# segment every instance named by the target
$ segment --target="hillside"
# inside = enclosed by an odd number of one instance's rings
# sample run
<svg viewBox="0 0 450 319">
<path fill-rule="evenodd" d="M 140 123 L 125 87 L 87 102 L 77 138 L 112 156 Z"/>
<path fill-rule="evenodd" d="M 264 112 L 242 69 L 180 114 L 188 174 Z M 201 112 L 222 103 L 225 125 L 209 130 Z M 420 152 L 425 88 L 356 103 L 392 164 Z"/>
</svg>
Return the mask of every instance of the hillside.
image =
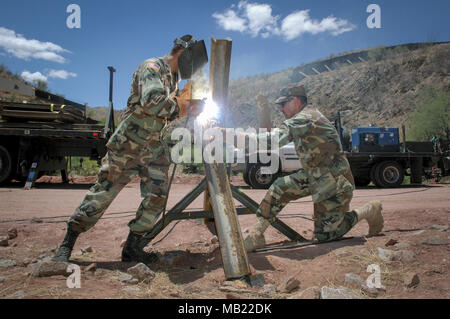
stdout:
<svg viewBox="0 0 450 319">
<path fill-rule="evenodd" d="M 450 91 L 450 44 L 445 43 L 429 46 L 425 46 L 412 49 L 405 47 L 396 50 L 384 48 L 379 48 L 369 51 L 368 58 L 360 59 L 359 63 L 347 64 L 342 63 L 337 69 L 305 77 L 301 76 L 301 80 L 297 82 L 299 67 L 289 69 L 273 74 L 260 75 L 231 81 L 230 86 L 230 101 L 233 112 L 231 118 L 236 127 L 258 126 L 256 94 L 263 91 L 271 103 L 272 118 L 277 126 L 284 119 L 274 102 L 278 95 L 280 89 L 290 84 L 297 83 L 305 85 L 310 103 L 316 106 L 327 116 L 333 116 L 339 111 L 345 111 L 344 123 L 350 126 L 359 125 L 391 125 L 398 126 L 406 122 L 410 113 L 415 107 L 419 100 L 418 91 L 428 86 L 444 91 Z"/>
</svg>

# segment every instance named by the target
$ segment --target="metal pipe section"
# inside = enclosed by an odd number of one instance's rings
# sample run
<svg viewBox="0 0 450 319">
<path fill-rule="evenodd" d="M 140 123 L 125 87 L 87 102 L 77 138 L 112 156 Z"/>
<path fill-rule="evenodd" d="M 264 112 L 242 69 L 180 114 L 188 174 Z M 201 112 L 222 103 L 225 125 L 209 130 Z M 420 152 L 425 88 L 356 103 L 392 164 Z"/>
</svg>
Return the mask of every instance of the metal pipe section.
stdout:
<svg viewBox="0 0 450 319">
<path fill-rule="evenodd" d="M 212 207 L 218 237 L 220 244 L 222 258 L 225 275 L 228 280 L 248 277 L 251 273 L 247 255 L 244 247 L 242 234 L 226 170 L 225 163 L 212 162 L 210 158 L 205 158 L 205 171 L 210 203 Z M 211 44 L 210 73 L 210 88 L 213 100 L 225 111 L 228 106 L 228 88 L 231 54 L 232 40 L 217 40 L 212 37 Z"/>
<path fill-rule="evenodd" d="M 205 164 L 205 171 L 215 223 L 220 244 L 222 258 L 225 275 L 228 280 L 241 278 L 251 275 L 251 270 L 249 265 L 248 258 L 243 243 L 243 238 L 234 203 L 232 196 L 228 178 L 226 172 L 225 164 L 221 163 L 209 164 Z"/>
</svg>

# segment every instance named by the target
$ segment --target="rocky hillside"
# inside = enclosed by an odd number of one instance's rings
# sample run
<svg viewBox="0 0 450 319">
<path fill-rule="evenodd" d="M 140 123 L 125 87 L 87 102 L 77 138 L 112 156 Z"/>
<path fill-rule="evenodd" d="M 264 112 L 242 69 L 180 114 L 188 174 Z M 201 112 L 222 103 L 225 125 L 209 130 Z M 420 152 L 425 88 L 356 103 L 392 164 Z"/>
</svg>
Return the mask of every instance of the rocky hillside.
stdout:
<svg viewBox="0 0 450 319">
<path fill-rule="evenodd" d="M 342 65 L 337 69 L 305 77 L 298 83 L 305 85 L 310 102 L 316 106 L 327 116 L 333 116 L 339 111 L 346 111 L 343 120 L 347 126 L 366 125 L 388 125 L 399 126 L 406 123 L 409 114 L 415 107 L 420 98 L 418 93 L 422 88 L 429 87 L 444 91 L 450 91 L 450 44 L 446 43 L 430 46 L 426 46 L 415 49 L 389 50 L 385 48 L 379 48 L 369 51 L 368 58 L 364 62 Z M 255 96 L 262 91 L 269 99 L 271 104 L 272 117 L 277 125 L 284 119 L 277 107 L 273 102 L 277 97 L 281 88 L 296 82 L 292 80 L 297 77 L 298 68 L 292 68 L 277 73 L 256 76 L 235 80 L 230 83 L 230 96 L 233 113 L 231 119 L 236 127 L 258 126 L 258 110 Z"/>
</svg>

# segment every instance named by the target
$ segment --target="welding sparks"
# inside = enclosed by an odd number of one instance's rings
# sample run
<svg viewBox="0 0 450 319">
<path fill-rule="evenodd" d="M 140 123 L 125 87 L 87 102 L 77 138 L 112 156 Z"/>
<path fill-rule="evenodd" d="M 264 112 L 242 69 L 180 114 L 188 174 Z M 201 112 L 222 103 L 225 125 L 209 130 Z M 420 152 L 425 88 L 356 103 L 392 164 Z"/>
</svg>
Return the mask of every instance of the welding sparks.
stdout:
<svg viewBox="0 0 450 319">
<path fill-rule="evenodd" d="M 196 119 L 199 124 L 203 126 L 206 126 L 209 122 L 217 117 L 219 113 L 219 108 L 215 102 L 213 101 L 211 97 L 210 97 L 206 99 L 206 100 L 203 112 Z"/>
</svg>

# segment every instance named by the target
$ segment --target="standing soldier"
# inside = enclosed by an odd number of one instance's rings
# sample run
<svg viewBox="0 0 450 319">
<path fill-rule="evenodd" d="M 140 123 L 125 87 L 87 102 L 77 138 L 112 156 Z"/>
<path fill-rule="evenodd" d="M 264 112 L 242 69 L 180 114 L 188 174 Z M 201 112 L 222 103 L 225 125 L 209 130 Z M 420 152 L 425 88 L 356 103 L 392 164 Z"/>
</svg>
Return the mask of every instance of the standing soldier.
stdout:
<svg viewBox="0 0 450 319">
<path fill-rule="evenodd" d="M 169 153 L 162 140 L 162 132 L 167 123 L 186 113 L 187 107 L 190 114 L 197 115 L 202 105 L 192 104 L 177 95 L 179 79 L 188 79 L 206 64 L 208 60 L 204 41 L 198 41 L 189 34 L 176 39 L 170 54 L 160 58 L 154 58 L 144 61 L 135 72 L 126 109 L 121 123 L 106 145 L 107 153 L 103 159 L 96 184 L 90 189 L 72 217 L 68 220 L 67 233 L 52 261 L 68 261 L 76 240 L 81 232 L 85 232 L 94 226 L 117 195 L 132 178 L 138 174 L 141 179 L 140 186 L 142 201 L 136 213 L 136 218 L 129 222 L 130 232 L 122 252 L 122 261 L 130 262 L 135 261 L 148 263 L 156 260 L 156 255 L 144 252 L 143 235 L 151 230 L 156 220 L 165 208 L 168 185 Z"/>
<path fill-rule="evenodd" d="M 350 202 L 353 196 L 354 182 L 348 161 L 342 152 L 342 148 L 337 131 L 331 123 L 315 108 L 307 104 L 307 97 L 303 86 L 295 85 L 281 90 L 281 96 L 276 102 L 287 119 L 280 129 L 280 147 L 294 141 L 295 147 L 303 168 L 292 174 L 284 177 L 278 178 L 271 186 L 257 211 L 257 222 L 252 231 L 244 242 L 247 251 L 261 248 L 265 246 L 265 239 L 263 234 L 270 224 L 272 219 L 291 201 L 311 195 L 314 203 L 314 234 L 317 240 L 321 242 L 335 240 L 341 238 L 358 222 L 364 219 L 369 223 L 369 235 L 378 234 L 383 228 L 382 204 L 378 201 L 372 201 L 357 209 L 349 212 Z"/>
</svg>

